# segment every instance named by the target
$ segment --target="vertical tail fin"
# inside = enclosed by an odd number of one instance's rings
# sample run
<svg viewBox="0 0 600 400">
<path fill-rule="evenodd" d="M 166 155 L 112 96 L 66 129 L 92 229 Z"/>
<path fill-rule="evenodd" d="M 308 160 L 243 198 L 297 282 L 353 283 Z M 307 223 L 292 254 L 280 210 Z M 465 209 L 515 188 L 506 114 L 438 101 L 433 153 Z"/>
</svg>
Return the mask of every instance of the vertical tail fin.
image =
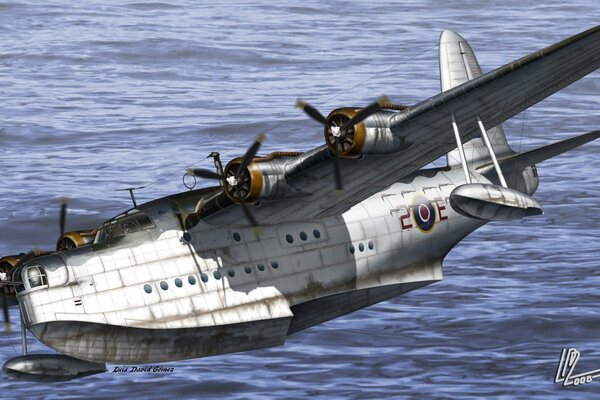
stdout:
<svg viewBox="0 0 600 400">
<path fill-rule="evenodd" d="M 446 91 L 467 81 L 482 75 L 482 71 L 471 47 L 459 34 L 450 30 L 444 30 L 440 36 L 439 51 L 441 90 Z M 463 145 L 468 165 L 487 163 L 490 159 L 490 155 L 482 139 L 476 137 Z M 495 153 L 499 157 L 515 154 L 507 142 L 502 126 L 500 125 L 495 127 L 487 127 L 490 140 Z M 458 166 L 462 163 L 457 149 L 447 153 L 447 161 L 449 166 Z"/>
<path fill-rule="evenodd" d="M 441 33 L 439 51 L 441 90 L 446 91 L 467 81 L 482 76 L 482 71 L 471 47 L 466 40 L 456 33 L 450 30 L 446 30 Z M 504 174 L 508 186 L 529 195 L 533 194 L 539 185 L 539 181 L 535 165 L 529 164 L 506 170 Z M 463 145 L 466 160 L 468 165 L 473 168 L 490 163 L 491 159 L 488 149 L 481 138 L 474 138 Z M 505 158 L 517 154 L 508 144 L 502 125 L 494 127 L 486 127 L 490 142 L 495 153 L 498 158 Z M 461 166 L 459 151 L 455 149 L 447 154 L 447 162 L 450 167 Z M 496 174 L 486 174 L 493 183 L 499 183 Z"/>
</svg>

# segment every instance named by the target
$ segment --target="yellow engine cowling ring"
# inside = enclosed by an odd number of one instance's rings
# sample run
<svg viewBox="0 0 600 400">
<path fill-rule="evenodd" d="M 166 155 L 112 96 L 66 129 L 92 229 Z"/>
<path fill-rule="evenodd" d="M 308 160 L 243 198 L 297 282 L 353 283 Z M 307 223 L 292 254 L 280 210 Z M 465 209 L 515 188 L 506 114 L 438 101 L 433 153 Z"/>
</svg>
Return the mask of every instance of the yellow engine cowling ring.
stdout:
<svg viewBox="0 0 600 400">
<path fill-rule="evenodd" d="M 242 184 L 238 186 L 242 198 L 238 198 L 234 187 L 227 182 L 224 182 L 225 188 L 225 192 L 229 198 L 229 199 L 238 204 L 242 202 L 247 203 L 253 203 L 257 201 L 261 193 L 263 186 L 263 177 L 261 172 L 254 161 L 251 161 L 248 165 L 246 169 L 241 175 Z M 242 161 L 241 157 L 233 159 L 225 166 L 224 173 L 225 178 L 228 178 L 236 174 Z"/>
<path fill-rule="evenodd" d="M 20 255 L 12 255 L 8 256 L 5 256 L 1 258 L 0 259 L 0 272 L 6 273 L 10 271 L 16 264 L 21 257 Z"/>
<path fill-rule="evenodd" d="M 338 140 L 337 152 L 339 156 L 346 157 L 357 157 L 361 155 L 361 150 L 365 141 L 365 126 L 363 122 L 354 125 L 341 140 Z M 343 107 L 334 110 L 328 115 L 327 120 L 339 127 L 352 118 L 360 109 L 358 108 Z M 332 134 L 330 129 L 326 127 L 324 128 L 325 141 L 329 149 L 333 152 L 335 152 L 335 138 Z"/>
<path fill-rule="evenodd" d="M 0 273 L 8 274 L 14 267 L 22 256 L 23 255 L 11 255 L 9 256 L 5 256 L 0 259 Z M 0 293 L 3 293 L 5 295 L 15 295 L 16 293 L 13 287 L 6 285 L 2 285 L 0 288 Z M 12 278 L 9 276 L 7 276 L 6 280 L 10 280 Z"/>
<path fill-rule="evenodd" d="M 91 244 L 94 240 L 95 236 L 95 230 L 84 230 L 80 231 L 75 231 L 67 232 L 58 238 L 56 245 L 56 250 L 61 251 L 80 247 Z"/>
</svg>

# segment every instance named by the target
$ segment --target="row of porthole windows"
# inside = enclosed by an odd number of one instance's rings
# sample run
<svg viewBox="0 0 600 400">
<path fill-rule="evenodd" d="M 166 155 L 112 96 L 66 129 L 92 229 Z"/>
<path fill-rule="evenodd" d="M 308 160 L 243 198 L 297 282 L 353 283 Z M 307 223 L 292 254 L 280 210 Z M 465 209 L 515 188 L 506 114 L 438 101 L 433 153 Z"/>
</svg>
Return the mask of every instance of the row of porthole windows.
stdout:
<svg viewBox="0 0 600 400">
<path fill-rule="evenodd" d="M 227 275 L 233 278 L 235 275 L 235 268 L 227 268 Z M 220 271 L 213 271 L 213 277 L 218 280 L 222 279 L 222 275 Z M 273 269 L 279 268 L 278 261 L 273 260 L 269 263 Z M 208 275 L 204 273 L 201 273 L 201 280 L 206 283 L 209 279 Z M 257 264 L 256 269 L 261 272 L 265 270 L 265 264 Z M 247 274 L 251 274 L 253 270 L 251 266 L 244 266 L 244 270 Z"/>
<path fill-rule="evenodd" d="M 299 237 L 301 241 L 307 241 L 308 239 L 308 235 L 306 232 L 302 231 L 299 233 Z M 233 232 L 232 236 L 234 241 L 236 242 L 240 242 L 241 241 L 241 237 L 240 233 L 236 232 Z M 314 229 L 312 233 L 313 237 L 317 239 L 321 238 L 321 233 L 318 229 Z M 294 238 L 292 234 L 287 234 L 286 237 L 286 241 L 290 244 L 294 242 Z"/>
<path fill-rule="evenodd" d="M 166 291 L 169 287 L 168 282 L 164 280 L 159 283 L 160 288 Z M 145 284 L 143 288 L 146 293 L 152 293 L 153 290 L 151 284 Z M 191 274 L 188 278 L 188 282 L 191 286 L 196 284 L 196 278 Z M 218 280 L 222 279 L 222 275 L 220 271 L 213 271 L 213 277 Z M 181 288 L 183 285 L 183 281 L 179 278 L 174 279 L 175 286 Z M 228 268 L 227 273 L 228 277 L 235 277 L 235 270 L 232 268 Z M 273 269 L 279 268 L 278 261 L 273 260 L 269 263 Z M 206 283 L 209 279 L 208 275 L 202 271 L 201 276 L 201 280 Z M 265 264 L 257 264 L 257 269 L 261 272 L 265 270 Z M 252 273 L 252 266 L 245 266 L 244 271 L 248 274 Z"/>
<path fill-rule="evenodd" d="M 164 280 L 159 283 L 160 288 L 165 291 L 168 290 L 169 286 L 168 282 Z M 195 285 L 196 283 L 196 279 L 193 275 L 189 275 L 187 279 L 188 283 L 191 285 Z M 174 283 L 176 287 L 181 288 L 183 285 L 183 281 L 179 278 L 175 278 Z M 151 285 L 149 284 L 145 284 L 143 288 L 146 293 L 152 293 L 153 289 Z"/>
<path fill-rule="evenodd" d="M 301 241 L 307 241 L 308 239 L 308 235 L 306 232 L 302 231 L 299 233 L 299 237 Z M 312 233 L 314 238 L 318 240 L 321 236 L 321 234 L 318 229 L 314 229 Z M 294 236 L 290 234 L 286 234 L 286 241 L 291 244 L 294 243 Z"/>
<path fill-rule="evenodd" d="M 363 242 L 360 242 L 358 245 L 358 249 L 360 252 L 364 252 L 365 250 L 365 246 Z M 355 246 L 352 244 L 351 243 L 348 249 L 350 253 L 350 254 L 354 254 L 356 250 Z M 367 245 L 369 250 L 373 250 L 374 248 L 374 243 L 373 241 L 369 241 Z"/>
</svg>

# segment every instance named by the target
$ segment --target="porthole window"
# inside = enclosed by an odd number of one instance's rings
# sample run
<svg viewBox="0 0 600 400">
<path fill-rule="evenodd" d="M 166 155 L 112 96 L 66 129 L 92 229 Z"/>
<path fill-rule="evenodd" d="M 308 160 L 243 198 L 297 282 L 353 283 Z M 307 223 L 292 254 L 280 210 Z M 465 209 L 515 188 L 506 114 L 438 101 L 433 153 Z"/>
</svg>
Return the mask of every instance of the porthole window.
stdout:
<svg viewBox="0 0 600 400">
<path fill-rule="evenodd" d="M 221 278 L 221 273 L 219 271 L 215 271 L 213 274 L 214 278 L 218 280 L 222 279 Z"/>
<path fill-rule="evenodd" d="M 201 273 L 201 280 L 206 283 L 207 281 L 208 283 L 208 279 L 209 279 L 207 274 L 203 273 Z"/>
<path fill-rule="evenodd" d="M 258 263 L 257 268 L 259 271 L 263 271 L 265 270 L 265 266 L 263 264 L 259 264 Z"/>
<path fill-rule="evenodd" d="M 374 249 L 374 245 L 373 241 L 369 241 L 368 243 L 368 247 L 371 251 L 372 250 Z"/>
<path fill-rule="evenodd" d="M 294 242 L 293 236 L 291 234 L 287 234 L 286 237 L 286 241 L 291 244 L 292 243 Z"/>
<path fill-rule="evenodd" d="M 362 242 L 359 244 L 359 248 L 360 252 L 363 252 L 365 248 L 363 243 Z"/>
<path fill-rule="evenodd" d="M 166 291 L 168 288 L 168 283 L 165 281 L 161 281 L 160 284 L 161 289 Z"/>
<path fill-rule="evenodd" d="M 307 239 L 307 234 L 304 232 L 300 232 L 300 235 L 299 233 L 300 238 L 302 241 L 306 241 Z"/>
<path fill-rule="evenodd" d="M 196 283 L 196 279 L 193 275 L 189 275 L 191 276 L 188 276 L 188 281 L 190 285 L 195 285 Z"/>
<path fill-rule="evenodd" d="M 355 249 L 353 245 L 350 245 L 349 247 L 349 251 L 352 255 L 353 254 L 355 253 Z"/>
<path fill-rule="evenodd" d="M 313 230 L 313 236 L 317 239 L 319 239 L 321 236 L 321 234 L 319 230 L 318 229 L 314 229 L 316 230 Z"/>
<path fill-rule="evenodd" d="M 234 269 L 230 268 L 229 268 L 227 272 L 227 273 L 230 277 L 234 277 L 235 276 L 235 272 Z"/>
<path fill-rule="evenodd" d="M 277 269 L 279 266 L 278 262 L 276 261 L 271 261 L 271 265 L 273 269 Z"/>
<path fill-rule="evenodd" d="M 241 241 L 241 236 L 238 232 L 234 232 L 232 236 L 233 236 L 234 241 L 239 242 Z"/>
<path fill-rule="evenodd" d="M 250 274 L 252 272 L 252 268 L 250 266 L 246 266 L 245 265 L 244 270 L 247 274 Z"/>
<path fill-rule="evenodd" d="M 174 280 L 176 286 L 180 288 L 180 286 L 181 288 L 183 284 L 181 279 L 180 278 L 176 278 L 175 281 Z"/>
<path fill-rule="evenodd" d="M 149 294 L 152 293 L 152 286 L 149 284 L 145 284 L 144 287 L 144 291 Z"/>
</svg>

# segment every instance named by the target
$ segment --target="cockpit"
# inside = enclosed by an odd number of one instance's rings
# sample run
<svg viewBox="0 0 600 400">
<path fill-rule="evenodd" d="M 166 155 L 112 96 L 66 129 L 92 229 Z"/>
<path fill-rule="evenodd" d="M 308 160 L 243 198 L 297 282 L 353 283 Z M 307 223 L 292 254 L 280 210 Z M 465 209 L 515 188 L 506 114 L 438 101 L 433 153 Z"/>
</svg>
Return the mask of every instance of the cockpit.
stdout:
<svg viewBox="0 0 600 400">
<path fill-rule="evenodd" d="M 105 223 L 99 228 L 94 240 L 94 244 L 102 243 L 112 239 L 122 237 L 130 234 L 155 228 L 155 225 L 148 216 L 137 209 L 131 209 L 125 213 L 118 215 Z"/>
</svg>

